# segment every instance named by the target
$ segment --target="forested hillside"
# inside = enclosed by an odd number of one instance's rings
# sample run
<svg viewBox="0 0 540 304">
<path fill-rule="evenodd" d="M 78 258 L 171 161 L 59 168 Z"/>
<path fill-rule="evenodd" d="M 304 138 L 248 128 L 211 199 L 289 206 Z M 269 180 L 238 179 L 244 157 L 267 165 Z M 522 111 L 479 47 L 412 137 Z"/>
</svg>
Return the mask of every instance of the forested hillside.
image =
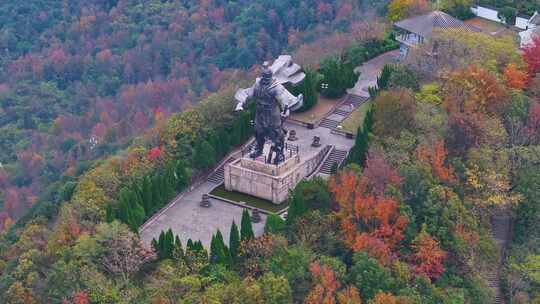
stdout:
<svg viewBox="0 0 540 304">
<path fill-rule="evenodd" d="M 280 54 L 284 49 L 299 47 L 303 43 L 341 31 L 348 31 L 352 22 L 359 16 L 360 8 L 348 1 L 154 1 L 122 0 L 62 1 L 31 0 L 27 1 L 4 1 L 0 5 L 0 187 L 1 229 L 21 217 L 30 207 L 43 208 L 43 201 L 53 209 L 73 188 L 73 179 L 92 165 L 90 161 L 126 146 L 134 135 L 139 135 L 157 122 L 196 103 L 202 98 L 224 86 L 236 86 L 244 73 L 237 68 L 244 69 Z"/>
<path fill-rule="evenodd" d="M 342 97 L 354 81 L 354 67 L 398 47 L 390 22 L 437 8 L 459 14 L 472 3 L 466 0 L 320 1 L 131 1 L 33 1 L 0 3 L 1 74 L 0 79 L 0 202 L 4 208 L 0 220 L 0 303 L 13 304 L 109 304 L 126 303 L 173 304 L 242 303 L 265 304 L 470 304 L 503 303 L 534 304 L 540 299 L 540 36 L 520 50 L 512 30 L 495 35 L 451 29 L 438 32 L 399 61 L 389 61 L 369 91 L 372 100 L 359 124 L 354 146 L 344 164 L 328 177 L 305 180 L 289 193 L 287 218 L 269 214 L 262 235 L 255 235 L 250 215 L 245 208 L 239 223 L 232 222 L 228 231 L 215 231 L 207 249 L 195 238 L 183 243 L 170 229 L 156 236 L 150 245 L 143 243 L 139 234 L 140 225 L 252 135 L 253 109 L 233 114 L 235 88 L 255 78 L 255 64 L 287 50 L 310 72 L 333 85 L 330 90 L 315 82 L 303 87 L 314 95 Z M 517 2 L 533 6 L 535 1 L 492 1 L 504 6 Z M 493 221 L 502 218 L 508 226 L 499 227 Z"/>
</svg>

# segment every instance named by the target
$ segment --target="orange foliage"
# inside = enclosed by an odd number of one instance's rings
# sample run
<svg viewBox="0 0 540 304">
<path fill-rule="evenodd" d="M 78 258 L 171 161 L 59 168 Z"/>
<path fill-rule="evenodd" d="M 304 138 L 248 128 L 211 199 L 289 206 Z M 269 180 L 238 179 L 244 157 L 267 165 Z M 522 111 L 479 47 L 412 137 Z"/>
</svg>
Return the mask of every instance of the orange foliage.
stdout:
<svg viewBox="0 0 540 304">
<path fill-rule="evenodd" d="M 425 227 L 423 227 L 422 231 L 417 235 L 413 242 L 412 246 L 414 253 L 411 258 L 412 262 L 415 266 L 414 267 L 415 272 L 420 275 L 425 276 L 431 279 L 436 279 L 445 271 L 443 264 L 446 258 L 447 253 L 439 247 L 439 242 L 432 237 L 425 231 Z"/>
<path fill-rule="evenodd" d="M 333 270 L 329 267 L 325 265 L 321 266 L 319 262 L 313 262 L 310 266 L 310 271 L 316 282 L 315 286 L 313 288 L 305 299 L 304 303 L 309 304 L 332 304 L 336 303 L 335 298 L 336 293 L 340 286 L 339 280 L 337 282 L 336 275 Z"/>
<path fill-rule="evenodd" d="M 407 218 L 399 213 L 399 203 L 396 199 L 379 195 L 375 195 L 367 191 L 365 186 L 359 181 L 359 177 L 353 171 L 345 171 L 340 173 L 331 180 L 329 186 L 339 207 L 337 215 L 341 222 L 341 227 L 343 231 L 346 244 L 355 251 L 365 251 L 371 256 L 377 259 L 384 264 L 390 263 L 394 258 L 395 254 L 393 251 L 397 245 L 404 237 L 403 232 L 406 227 L 408 222 Z"/>
<path fill-rule="evenodd" d="M 431 166 L 434 175 L 438 177 L 442 181 L 448 183 L 454 183 L 457 181 L 452 167 L 451 165 L 445 165 L 446 159 L 448 152 L 444 144 L 444 140 L 437 140 L 432 146 L 420 145 L 417 149 L 417 156 L 420 161 L 427 163 Z"/>
<path fill-rule="evenodd" d="M 523 89 L 526 87 L 528 80 L 528 76 L 527 72 L 523 71 L 522 71 L 518 68 L 516 64 L 512 63 L 507 65 L 504 71 L 504 77 L 506 84 L 509 88 L 518 89 Z"/>
<path fill-rule="evenodd" d="M 380 292 L 368 303 L 371 304 L 398 304 L 401 302 L 396 297 L 389 293 Z"/>
<path fill-rule="evenodd" d="M 358 290 L 353 286 L 348 286 L 348 287 L 340 291 L 337 295 L 337 299 L 339 304 L 362 304 L 362 301 L 359 294 Z"/>
<path fill-rule="evenodd" d="M 510 101 L 507 93 L 495 75 L 484 69 L 474 66 L 460 70 L 451 74 L 443 89 L 444 93 L 444 104 L 450 114 L 459 113 L 478 113 L 501 114 Z"/>
</svg>

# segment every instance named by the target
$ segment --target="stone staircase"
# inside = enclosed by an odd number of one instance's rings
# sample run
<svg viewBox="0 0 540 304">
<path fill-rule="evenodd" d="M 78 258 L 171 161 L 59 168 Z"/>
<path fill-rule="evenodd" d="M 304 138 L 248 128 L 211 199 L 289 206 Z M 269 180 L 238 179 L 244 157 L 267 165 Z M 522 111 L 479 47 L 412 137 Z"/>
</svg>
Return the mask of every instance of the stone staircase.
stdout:
<svg viewBox="0 0 540 304">
<path fill-rule="evenodd" d="M 339 150 L 335 148 L 330 152 L 330 154 L 326 159 L 322 165 L 319 170 L 319 173 L 325 174 L 329 175 L 332 174 L 332 169 L 335 163 L 339 167 L 343 162 L 347 156 L 348 152 L 343 150 Z"/>
<path fill-rule="evenodd" d="M 360 96 L 351 94 L 349 94 L 344 104 L 346 105 L 350 105 L 352 104 L 355 108 L 359 106 L 369 100 L 369 97 Z"/>
<path fill-rule="evenodd" d="M 326 118 L 324 118 L 319 125 L 320 127 L 324 127 L 330 129 L 334 129 L 338 126 L 340 122 L 338 121 L 333 120 Z"/>
<path fill-rule="evenodd" d="M 489 287 L 494 291 L 495 295 L 494 304 L 502 304 L 506 303 L 500 287 L 501 285 L 501 271 L 505 258 L 506 249 L 511 237 L 511 217 L 505 214 L 493 215 L 491 222 L 492 226 L 492 236 L 496 244 L 500 254 L 500 260 L 494 269 L 484 275 Z"/>
<path fill-rule="evenodd" d="M 229 159 L 222 165 L 216 170 L 208 177 L 208 181 L 216 184 L 220 184 L 224 182 L 224 171 L 225 165 L 235 160 L 236 159 L 232 157 Z"/>
</svg>

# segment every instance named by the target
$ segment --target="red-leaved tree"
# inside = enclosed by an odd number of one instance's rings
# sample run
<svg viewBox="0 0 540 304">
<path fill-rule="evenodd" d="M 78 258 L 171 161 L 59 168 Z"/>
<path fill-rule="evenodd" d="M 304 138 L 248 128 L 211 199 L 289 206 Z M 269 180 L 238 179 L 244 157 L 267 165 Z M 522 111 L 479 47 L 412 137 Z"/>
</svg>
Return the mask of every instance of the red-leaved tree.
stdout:
<svg viewBox="0 0 540 304">
<path fill-rule="evenodd" d="M 446 258 L 447 253 L 439 247 L 439 242 L 426 232 L 425 227 L 423 227 L 421 232 L 417 235 L 413 241 L 412 247 L 414 252 L 411 257 L 411 261 L 415 272 L 420 275 L 425 276 L 431 279 L 437 279 L 445 270 L 443 264 Z"/>
<path fill-rule="evenodd" d="M 523 49 L 523 57 L 525 61 L 528 65 L 528 71 L 530 76 L 533 77 L 540 72 L 540 36 L 536 35 L 532 38 L 532 41 L 526 45 Z"/>
<path fill-rule="evenodd" d="M 395 250 L 397 245 L 404 237 L 403 232 L 407 225 L 408 221 L 406 217 L 400 214 L 399 209 L 399 202 L 394 198 L 381 195 L 375 195 L 366 188 L 364 183 L 360 182 L 360 178 L 352 171 L 343 171 L 331 179 L 329 187 L 339 207 L 337 214 L 340 221 L 345 241 L 348 247 L 355 251 L 365 251 L 371 256 L 377 259 L 383 264 L 387 264 L 394 260 L 396 254 Z"/>
</svg>

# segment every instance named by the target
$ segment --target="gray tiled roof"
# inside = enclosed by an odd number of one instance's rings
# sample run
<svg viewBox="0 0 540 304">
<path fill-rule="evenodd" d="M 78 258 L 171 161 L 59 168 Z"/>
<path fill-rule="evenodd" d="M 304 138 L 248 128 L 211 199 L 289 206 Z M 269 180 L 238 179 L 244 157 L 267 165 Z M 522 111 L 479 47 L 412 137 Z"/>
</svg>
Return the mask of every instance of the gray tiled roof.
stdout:
<svg viewBox="0 0 540 304">
<path fill-rule="evenodd" d="M 468 31 L 479 32 L 480 30 L 473 26 L 466 24 L 462 21 L 440 11 L 434 11 L 429 13 L 402 20 L 395 23 L 395 26 L 405 30 L 419 35 L 425 38 L 428 38 L 432 36 L 434 30 L 439 29 L 462 29 Z"/>
<path fill-rule="evenodd" d="M 531 24 L 540 25 L 540 14 L 537 12 L 535 12 L 535 13 L 531 18 L 529 21 Z"/>
</svg>

